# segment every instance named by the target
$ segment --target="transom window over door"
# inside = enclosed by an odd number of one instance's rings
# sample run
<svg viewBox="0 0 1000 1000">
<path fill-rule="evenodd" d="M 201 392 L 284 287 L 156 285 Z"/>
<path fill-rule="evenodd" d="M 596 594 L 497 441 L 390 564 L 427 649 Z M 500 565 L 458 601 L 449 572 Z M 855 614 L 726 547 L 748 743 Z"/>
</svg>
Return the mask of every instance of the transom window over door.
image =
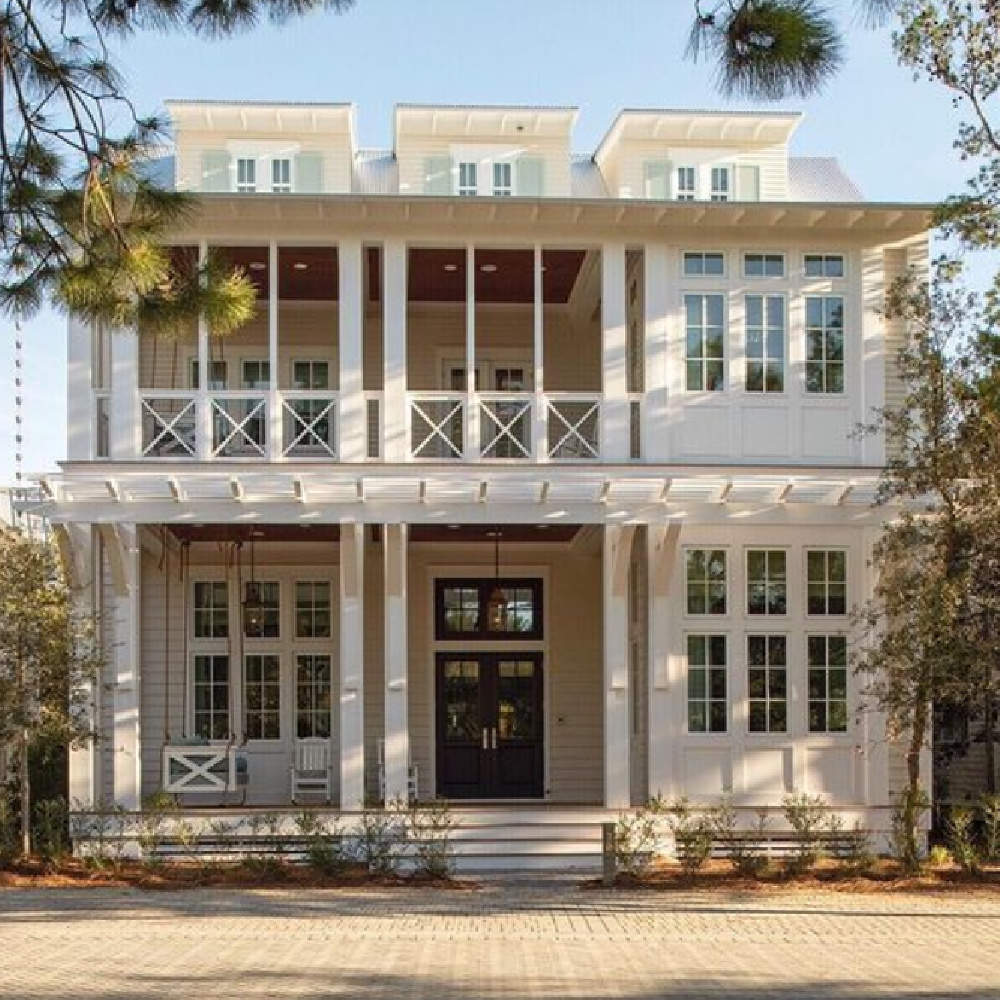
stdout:
<svg viewBox="0 0 1000 1000">
<path fill-rule="evenodd" d="M 456 580 L 437 580 L 435 586 L 436 624 L 436 636 L 438 640 L 459 639 L 473 640 L 504 637 L 510 639 L 539 639 L 543 637 L 542 581 L 538 579 L 501 579 L 499 584 L 505 600 L 505 610 L 500 628 L 490 621 L 487 610 L 490 598 L 497 585 L 494 579 Z"/>
</svg>

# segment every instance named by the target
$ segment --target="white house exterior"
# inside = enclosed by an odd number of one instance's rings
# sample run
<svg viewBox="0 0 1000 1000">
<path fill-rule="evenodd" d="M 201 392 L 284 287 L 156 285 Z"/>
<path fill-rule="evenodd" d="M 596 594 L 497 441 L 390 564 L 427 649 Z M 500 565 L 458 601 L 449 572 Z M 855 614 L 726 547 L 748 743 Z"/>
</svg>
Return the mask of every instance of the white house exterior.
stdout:
<svg viewBox="0 0 1000 1000">
<path fill-rule="evenodd" d="M 410 792 L 474 804 L 621 810 L 656 795 L 774 807 L 793 790 L 823 795 L 848 821 L 885 831 L 891 792 L 904 775 L 879 714 L 860 711 L 858 683 L 847 666 L 849 611 L 874 585 L 867 558 L 885 512 L 871 508 L 885 441 L 852 430 L 898 394 L 891 358 L 904 333 L 879 315 L 886 284 L 909 268 L 926 268 L 928 208 L 865 202 L 833 161 L 789 156 L 799 114 L 623 110 L 592 156 L 572 153 L 573 108 L 398 106 L 392 151 L 357 149 L 353 106 L 173 102 L 176 154 L 162 165 L 180 188 L 198 193 L 197 212 L 175 237 L 179 262 L 215 253 L 244 267 L 259 289 L 258 316 L 242 333 L 217 342 L 204 322 L 174 342 L 69 324 L 69 460 L 42 485 L 83 598 L 101 612 L 112 662 L 93 703 L 105 740 L 72 756 L 71 795 L 81 808 L 111 800 L 130 809 L 165 786 L 189 805 L 291 805 L 290 769 L 307 744 L 332 768 L 331 801 L 345 810 Z"/>
</svg>

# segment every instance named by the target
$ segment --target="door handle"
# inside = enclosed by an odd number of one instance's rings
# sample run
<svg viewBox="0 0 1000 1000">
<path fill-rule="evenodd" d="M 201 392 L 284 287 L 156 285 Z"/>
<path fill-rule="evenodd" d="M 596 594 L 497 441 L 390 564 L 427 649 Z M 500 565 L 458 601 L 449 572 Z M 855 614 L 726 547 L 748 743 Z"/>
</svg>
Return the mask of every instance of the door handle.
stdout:
<svg viewBox="0 0 1000 1000">
<path fill-rule="evenodd" d="M 497 749 L 497 729 L 494 727 L 492 730 L 492 749 L 495 750 Z"/>
<path fill-rule="evenodd" d="M 489 749 L 489 732 L 487 728 L 483 728 L 482 733 L 482 749 Z"/>
</svg>

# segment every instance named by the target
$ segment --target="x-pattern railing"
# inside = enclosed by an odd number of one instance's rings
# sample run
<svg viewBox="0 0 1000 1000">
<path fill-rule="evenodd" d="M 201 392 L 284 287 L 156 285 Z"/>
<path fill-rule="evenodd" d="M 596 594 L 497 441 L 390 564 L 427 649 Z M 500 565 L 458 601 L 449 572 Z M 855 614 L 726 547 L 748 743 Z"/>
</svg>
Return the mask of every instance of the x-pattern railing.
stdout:
<svg viewBox="0 0 1000 1000">
<path fill-rule="evenodd" d="M 411 448 L 413 456 L 419 458 L 462 458 L 461 437 L 454 432 L 461 428 L 464 411 L 464 399 L 455 399 L 451 397 L 436 397 L 427 399 L 411 399 L 411 418 L 414 422 L 418 419 L 424 423 L 422 428 L 413 423 L 418 434 L 423 433 L 422 439 Z M 445 455 L 439 455 L 432 453 L 440 444 L 444 446 Z M 438 416 L 431 407 L 438 406 Z"/>
<path fill-rule="evenodd" d="M 154 397 L 141 399 L 144 416 L 148 414 L 152 419 L 153 434 L 149 442 L 143 444 L 143 457 L 159 457 L 166 452 L 172 451 L 178 446 L 185 455 L 195 455 L 193 435 L 195 407 L 195 399 L 179 400 L 173 397 L 159 398 Z M 183 402 L 183 405 L 176 414 L 165 414 L 160 412 L 154 404 Z"/>
<path fill-rule="evenodd" d="M 244 397 L 212 399 L 212 408 L 214 425 L 213 457 L 246 450 L 261 456 L 265 455 L 266 428 L 266 401 L 262 398 Z M 226 404 L 248 404 L 246 412 L 241 418 L 230 412 Z"/>
<path fill-rule="evenodd" d="M 331 457 L 336 457 L 336 447 L 332 436 L 335 399 L 309 398 L 283 399 L 283 413 L 291 417 L 292 422 L 286 430 L 285 439 L 292 438 L 283 448 L 283 456 L 294 454 L 296 450 L 311 452 L 320 451 Z M 323 404 L 316 410 L 316 404 Z"/>
<path fill-rule="evenodd" d="M 164 791 L 171 793 L 208 792 L 225 792 L 235 788 L 235 751 L 231 746 L 181 747 L 163 746 L 163 777 Z"/>
<path fill-rule="evenodd" d="M 496 399 L 481 401 L 481 436 L 481 453 L 484 458 L 531 458 L 531 400 Z M 511 454 L 501 454 L 509 450 Z"/>
<path fill-rule="evenodd" d="M 599 446 L 597 438 L 597 428 L 599 423 L 600 401 L 589 402 L 574 400 L 557 401 L 549 400 L 548 411 L 550 424 L 548 457 L 554 459 L 579 458 L 586 459 L 599 457 Z M 551 444 L 554 430 L 560 436 L 555 444 Z M 575 418 L 571 413 L 574 408 L 578 408 L 579 416 Z M 587 432 L 592 427 L 594 432 L 591 438 Z"/>
</svg>

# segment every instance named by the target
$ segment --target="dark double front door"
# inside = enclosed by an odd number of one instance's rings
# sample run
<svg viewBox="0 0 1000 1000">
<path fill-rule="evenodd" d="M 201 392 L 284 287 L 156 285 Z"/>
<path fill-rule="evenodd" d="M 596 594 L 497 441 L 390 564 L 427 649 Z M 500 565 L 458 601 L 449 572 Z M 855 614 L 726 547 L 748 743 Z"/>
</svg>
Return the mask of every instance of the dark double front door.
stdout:
<svg viewBox="0 0 1000 1000">
<path fill-rule="evenodd" d="M 469 799 L 542 797 L 544 789 L 543 709 L 542 654 L 530 653 L 439 653 L 437 659 L 437 792 L 445 798 Z"/>
</svg>

